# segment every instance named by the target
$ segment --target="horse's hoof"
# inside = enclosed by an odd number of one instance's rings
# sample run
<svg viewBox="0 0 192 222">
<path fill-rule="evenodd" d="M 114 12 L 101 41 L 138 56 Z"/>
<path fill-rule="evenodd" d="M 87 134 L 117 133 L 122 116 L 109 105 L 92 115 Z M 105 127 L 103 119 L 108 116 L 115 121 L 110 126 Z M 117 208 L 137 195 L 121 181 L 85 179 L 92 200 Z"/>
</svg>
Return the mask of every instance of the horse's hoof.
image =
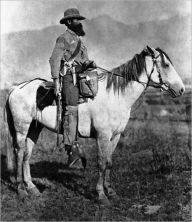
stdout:
<svg viewBox="0 0 192 222">
<path fill-rule="evenodd" d="M 108 195 L 108 197 L 111 201 L 115 201 L 115 202 L 120 200 L 120 197 L 115 193 L 111 195 Z"/>
<path fill-rule="evenodd" d="M 37 188 L 35 187 L 27 189 L 29 195 L 38 197 L 42 195 L 41 194 Z"/>
<path fill-rule="evenodd" d="M 16 179 L 15 176 L 10 176 L 9 179 L 12 184 L 15 184 L 16 183 Z"/>
<path fill-rule="evenodd" d="M 117 193 L 113 190 L 111 190 L 108 192 L 107 193 L 108 198 L 113 199 L 119 198 L 118 197 Z"/>
<path fill-rule="evenodd" d="M 111 204 L 109 200 L 107 199 L 109 198 L 99 198 L 98 201 L 100 206 L 108 207 L 112 205 Z"/>
<path fill-rule="evenodd" d="M 26 190 L 27 189 L 18 189 L 17 192 L 20 199 L 24 200 L 28 195 L 28 194 Z"/>
<path fill-rule="evenodd" d="M 119 200 L 119 197 L 115 191 L 111 188 L 107 189 L 109 190 L 106 189 L 106 193 L 108 198 L 111 200 L 117 200 L 115 201 Z"/>
</svg>

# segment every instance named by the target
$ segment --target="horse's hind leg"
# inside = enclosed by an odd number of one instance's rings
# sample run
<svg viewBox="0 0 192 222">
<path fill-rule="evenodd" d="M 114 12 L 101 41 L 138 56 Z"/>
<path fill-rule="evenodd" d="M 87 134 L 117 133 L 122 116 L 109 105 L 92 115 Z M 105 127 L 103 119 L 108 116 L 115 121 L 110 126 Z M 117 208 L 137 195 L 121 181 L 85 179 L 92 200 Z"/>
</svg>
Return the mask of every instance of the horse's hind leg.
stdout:
<svg viewBox="0 0 192 222">
<path fill-rule="evenodd" d="M 23 161 L 24 153 L 26 145 L 26 134 L 23 134 L 19 132 L 18 131 L 16 135 L 17 139 L 17 149 L 16 153 L 17 163 L 17 172 L 16 177 L 18 193 L 21 198 L 24 198 L 27 194 L 23 181 Z"/>
<path fill-rule="evenodd" d="M 111 185 L 111 180 L 110 176 L 112 165 L 112 155 L 116 147 L 120 137 L 120 135 L 116 135 L 112 140 L 110 143 L 109 147 L 108 145 L 107 156 L 107 164 L 105 172 L 104 183 L 104 187 L 107 193 L 107 196 L 111 198 L 117 198 L 117 194 L 116 193 L 113 189 Z"/>
<path fill-rule="evenodd" d="M 28 192 L 33 195 L 38 196 L 40 195 L 40 193 L 36 187 L 35 184 L 34 185 L 31 178 L 30 167 L 30 163 L 29 163 L 32 152 L 32 150 L 38 139 L 40 133 L 42 129 L 42 125 L 33 121 L 30 126 L 27 137 L 26 142 L 26 148 L 24 152 L 23 165 L 23 171 L 24 181 Z"/>
</svg>

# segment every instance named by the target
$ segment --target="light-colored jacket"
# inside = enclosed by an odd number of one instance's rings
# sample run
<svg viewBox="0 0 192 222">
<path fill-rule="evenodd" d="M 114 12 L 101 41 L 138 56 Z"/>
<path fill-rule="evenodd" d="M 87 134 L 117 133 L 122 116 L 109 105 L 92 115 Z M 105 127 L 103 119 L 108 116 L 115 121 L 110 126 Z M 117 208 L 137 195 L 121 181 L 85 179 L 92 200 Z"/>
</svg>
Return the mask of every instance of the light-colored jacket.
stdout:
<svg viewBox="0 0 192 222">
<path fill-rule="evenodd" d="M 57 38 L 56 43 L 49 61 L 50 62 L 51 72 L 52 78 L 58 78 L 59 76 L 59 74 L 62 68 L 61 66 L 62 62 L 62 60 L 64 61 L 68 61 L 75 50 L 76 49 L 79 38 L 79 36 L 75 34 L 72 30 L 68 29 L 62 34 L 62 35 Z M 84 62 L 88 60 L 87 49 L 81 39 L 81 47 L 79 51 L 79 52 L 75 58 L 76 61 L 79 62 Z"/>
</svg>

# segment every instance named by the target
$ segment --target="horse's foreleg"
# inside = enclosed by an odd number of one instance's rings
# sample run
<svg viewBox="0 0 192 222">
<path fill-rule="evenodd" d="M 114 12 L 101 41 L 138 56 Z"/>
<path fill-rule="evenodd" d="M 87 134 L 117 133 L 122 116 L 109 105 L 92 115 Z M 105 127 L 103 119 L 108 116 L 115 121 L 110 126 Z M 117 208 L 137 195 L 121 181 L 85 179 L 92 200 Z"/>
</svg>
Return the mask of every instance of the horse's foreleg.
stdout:
<svg viewBox="0 0 192 222">
<path fill-rule="evenodd" d="M 111 197 L 117 197 L 117 195 L 115 191 L 113 189 L 111 185 L 111 180 L 110 176 L 112 165 L 112 155 L 116 147 L 120 137 L 120 135 L 118 135 L 111 141 L 107 151 L 108 151 L 107 156 L 107 165 L 105 173 L 104 184 L 104 186 L 106 190 L 108 196 Z"/>
<path fill-rule="evenodd" d="M 101 139 L 97 139 L 98 151 L 98 161 L 99 173 L 99 177 L 96 188 L 97 192 L 99 196 L 98 198 L 100 203 L 104 205 L 109 205 L 110 203 L 106 195 L 105 196 L 104 187 L 104 177 L 107 164 L 107 152 L 109 141 L 108 139 L 104 139 L 99 138 Z"/>
</svg>

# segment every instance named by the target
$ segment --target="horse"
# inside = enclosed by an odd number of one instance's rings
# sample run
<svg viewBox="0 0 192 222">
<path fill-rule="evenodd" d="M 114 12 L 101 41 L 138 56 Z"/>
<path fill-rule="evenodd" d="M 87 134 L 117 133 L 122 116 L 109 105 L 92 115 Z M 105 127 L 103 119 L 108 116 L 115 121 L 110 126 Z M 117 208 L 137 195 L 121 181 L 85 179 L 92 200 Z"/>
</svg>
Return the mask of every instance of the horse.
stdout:
<svg viewBox="0 0 192 222">
<path fill-rule="evenodd" d="M 131 108 L 135 102 L 148 87 L 152 87 L 159 88 L 163 91 L 167 92 L 173 98 L 180 96 L 184 93 L 185 89 L 183 82 L 175 69 L 172 62 L 168 56 L 162 49 L 146 46 L 139 54 L 135 54 L 132 59 L 123 64 L 108 71 L 98 74 L 101 78 L 98 82 L 98 92 L 94 99 L 90 99 L 85 103 L 78 105 L 78 132 L 80 137 L 94 137 L 97 143 L 98 157 L 98 181 L 96 187 L 99 202 L 106 205 L 110 204 L 110 198 L 118 196 L 111 185 L 110 174 L 112 166 L 112 155 L 116 147 L 122 133 L 124 131 L 130 117 Z M 25 83 L 19 84 L 11 88 L 6 101 L 6 109 L 7 121 L 12 141 L 12 146 L 7 146 L 7 164 L 10 171 L 16 168 L 15 173 L 18 194 L 23 195 L 30 193 L 36 195 L 40 194 L 36 186 L 32 181 L 29 162 L 33 148 L 37 141 L 42 128 L 45 127 L 54 132 L 57 133 L 56 109 L 56 105 L 47 106 L 43 110 L 39 110 L 36 104 L 36 94 L 38 87 L 42 84 L 43 80 L 39 79 L 35 79 Z"/>
</svg>

